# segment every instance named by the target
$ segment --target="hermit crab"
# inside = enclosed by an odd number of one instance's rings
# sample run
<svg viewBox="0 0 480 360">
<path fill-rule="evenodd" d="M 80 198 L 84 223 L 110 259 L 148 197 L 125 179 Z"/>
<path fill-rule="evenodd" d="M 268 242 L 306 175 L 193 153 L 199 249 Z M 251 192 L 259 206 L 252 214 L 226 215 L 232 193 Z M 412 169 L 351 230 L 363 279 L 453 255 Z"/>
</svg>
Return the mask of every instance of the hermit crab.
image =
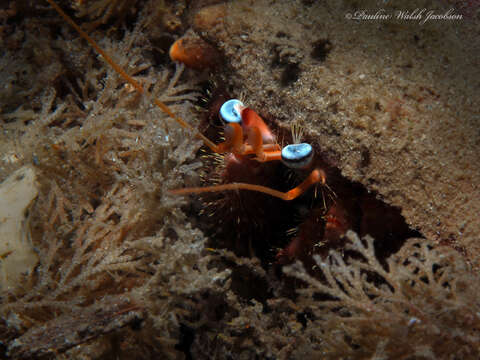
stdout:
<svg viewBox="0 0 480 360">
<path fill-rule="evenodd" d="M 279 144 L 274 133 L 257 112 L 236 99 L 227 100 L 220 108 L 220 117 L 224 123 L 224 141 L 215 143 L 173 112 L 160 100 L 151 96 L 138 81 L 132 77 L 120 66 L 52 0 L 47 0 L 51 5 L 103 58 L 131 87 L 148 98 L 179 125 L 201 140 L 213 153 L 225 155 L 220 183 L 201 187 L 190 187 L 170 190 L 171 194 L 180 195 L 205 193 L 216 194 L 232 193 L 227 208 L 244 215 L 231 217 L 232 224 L 237 224 L 237 239 L 241 246 L 256 247 L 254 253 L 271 263 L 283 264 L 299 259 L 310 264 L 314 253 L 326 254 L 329 249 L 342 247 L 344 233 L 350 228 L 362 235 L 371 234 L 381 243 L 390 242 L 385 251 L 392 252 L 399 248 L 403 240 L 415 234 L 404 222 L 399 210 L 384 204 L 365 188 L 342 177 L 339 170 L 327 162 L 312 143 L 295 141 L 285 147 Z M 290 186 L 285 175 L 292 171 L 303 175 L 303 179 Z M 241 198 L 243 193 L 254 194 L 249 198 Z M 280 169 L 270 164 L 283 164 Z M 394 237 L 398 243 L 391 245 Z M 317 196 L 319 188 L 322 196 Z"/>
<path fill-rule="evenodd" d="M 224 103 L 220 110 L 220 116 L 225 122 L 225 141 L 211 149 L 215 152 L 220 153 L 228 152 L 232 154 L 231 161 L 241 161 L 241 158 L 250 155 L 254 155 L 253 159 L 259 162 L 280 161 L 288 167 L 294 169 L 305 169 L 312 165 L 314 152 L 312 146 L 307 143 L 290 144 L 282 148 L 275 141 L 275 137 L 263 120 L 255 111 L 245 106 L 240 100 L 233 99 Z M 170 191 L 175 194 L 197 193 L 230 190 L 248 190 L 261 192 L 285 200 L 293 200 L 302 194 L 314 184 L 326 185 L 326 178 L 323 170 L 315 168 L 302 183 L 289 191 L 283 192 L 259 185 L 243 183 L 233 183 L 214 186 L 181 189 Z"/>
</svg>

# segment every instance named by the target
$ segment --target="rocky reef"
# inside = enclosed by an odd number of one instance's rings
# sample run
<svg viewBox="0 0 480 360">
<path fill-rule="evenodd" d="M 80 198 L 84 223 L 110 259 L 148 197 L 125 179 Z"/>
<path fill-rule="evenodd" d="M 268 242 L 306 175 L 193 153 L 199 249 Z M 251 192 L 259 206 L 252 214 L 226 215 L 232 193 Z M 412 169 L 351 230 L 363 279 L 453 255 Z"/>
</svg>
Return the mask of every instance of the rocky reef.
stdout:
<svg viewBox="0 0 480 360">
<path fill-rule="evenodd" d="M 477 359 L 480 354 L 480 305 L 478 295 L 480 184 L 478 123 L 480 54 L 478 6 L 473 2 L 450 2 L 334 1 L 180 1 L 66 0 L 58 2 L 149 95 L 143 97 L 113 69 L 45 2 L 15 1 L 0 6 L 0 182 L 0 344 L 0 357 L 8 359 L 131 359 L 241 359 L 360 358 L 385 359 Z M 210 153 L 194 135 L 151 104 L 152 97 L 164 102 L 177 115 L 217 143 L 223 138 L 217 114 L 219 104 L 231 97 L 240 98 L 263 117 L 282 145 L 293 140 L 291 129 L 301 127 L 302 141 L 308 141 L 316 151 L 316 165 L 325 169 L 327 186 L 315 188 L 293 202 L 276 201 L 264 194 L 238 191 L 186 197 L 172 195 L 168 190 L 230 181 L 224 158 Z M 260 165 L 251 159 L 245 163 L 255 175 L 248 179 L 286 192 L 305 178 L 279 164 Z M 169 46 L 182 37 L 184 51 L 203 56 L 190 69 L 169 59 Z M 461 19 L 425 19 L 428 11 L 461 15 Z M 399 12 L 408 11 L 412 17 L 423 9 L 420 19 L 398 19 Z"/>
</svg>

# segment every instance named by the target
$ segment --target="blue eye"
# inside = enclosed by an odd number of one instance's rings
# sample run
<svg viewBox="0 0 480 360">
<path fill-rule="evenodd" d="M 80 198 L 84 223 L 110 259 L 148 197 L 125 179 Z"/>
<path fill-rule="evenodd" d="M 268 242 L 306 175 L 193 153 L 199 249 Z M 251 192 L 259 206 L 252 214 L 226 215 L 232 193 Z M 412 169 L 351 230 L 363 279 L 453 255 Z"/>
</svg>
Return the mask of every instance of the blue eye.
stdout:
<svg viewBox="0 0 480 360">
<path fill-rule="evenodd" d="M 221 106 L 220 111 L 220 117 L 227 123 L 241 123 L 242 120 L 241 115 L 241 110 L 245 107 L 243 103 L 239 100 L 235 99 L 232 99 L 227 101 Z"/>
<path fill-rule="evenodd" d="M 287 166 L 291 168 L 298 169 L 307 167 L 311 162 L 314 154 L 313 149 L 311 145 L 307 143 L 300 143 L 298 144 L 292 144 L 285 146 L 282 150 L 281 154 L 282 162 Z"/>
</svg>

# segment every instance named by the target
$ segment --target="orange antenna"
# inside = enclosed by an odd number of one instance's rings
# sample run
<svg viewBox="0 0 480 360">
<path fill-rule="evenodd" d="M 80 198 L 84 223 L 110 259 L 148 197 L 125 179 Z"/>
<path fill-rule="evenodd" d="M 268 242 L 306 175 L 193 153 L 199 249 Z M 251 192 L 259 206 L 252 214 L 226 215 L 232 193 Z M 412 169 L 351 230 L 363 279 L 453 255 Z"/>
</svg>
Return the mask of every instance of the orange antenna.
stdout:
<svg viewBox="0 0 480 360">
<path fill-rule="evenodd" d="M 208 146 L 212 151 L 218 152 L 217 145 L 210 140 L 205 136 L 199 132 L 195 128 L 179 117 L 174 114 L 167 105 L 158 99 L 146 94 L 145 90 L 142 85 L 131 76 L 106 53 L 81 27 L 74 22 L 72 18 L 68 15 L 52 0 L 46 0 L 79 34 L 84 39 L 88 42 L 121 77 L 135 88 L 140 94 L 148 96 L 154 104 L 158 107 L 171 118 L 177 122 L 182 127 L 193 132 L 195 136 L 201 139 L 207 147 Z"/>
<path fill-rule="evenodd" d="M 310 174 L 301 184 L 287 192 L 283 192 L 259 185 L 244 183 L 234 183 L 205 187 L 195 187 L 180 189 L 169 190 L 170 193 L 178 195 L 195 194 L 209 192 L 218 192 L 228 190 L 247 190 L 265 193 L 266 194 L 287 201 L 293 200 L 302 194 L 313 185 L 319 183 L 325 186 L 326 182 L 326 177 L 324 171 L 319 169 L 315 169 Z"/>
</svg>

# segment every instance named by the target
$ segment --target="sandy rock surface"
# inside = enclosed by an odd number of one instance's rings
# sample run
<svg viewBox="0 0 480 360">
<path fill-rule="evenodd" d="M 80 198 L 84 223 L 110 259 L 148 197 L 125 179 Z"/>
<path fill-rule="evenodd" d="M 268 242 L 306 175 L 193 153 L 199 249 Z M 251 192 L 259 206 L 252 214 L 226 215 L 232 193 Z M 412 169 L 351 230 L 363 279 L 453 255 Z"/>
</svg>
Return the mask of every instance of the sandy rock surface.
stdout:
<svg viewBox="0 0 480 360">
<path fill-rule="evenodd" d="M 349 179 L 360 182 L 386 202 L 400 208 L 408 223 L 428 238 L 447 243 L 462 249 L 474 264 L 478 265 L 480 221 L 480 173 L 478 158 L 480 151 L 479 115 L 480 45 L 478 20 L 464 16 L 458 20 L 426 20 L 428 10 L 442 15 L 452 7 L 426 1 L 397 4 L 371 1 L 362 3 L 361 9 L 351 2 L 269 1 L 229 3 L 223 23 L 197 20 L 197 31 L 216 42 L 225 53 L 233 73 L 229 80 L 239 94 L 243 94 L 250 106 L 275 119 L 281 127 L 289 127 L 292 121 L 304 120 L 307 131 L 306 138 L 317 145 L 328 159 Z M 362 10 L 371 15 L 380 9 L 393 17 L 388 20 L 353 20 L 348 17 Z M 424 9 L 420 20 L 404 20 L 396 18 L 398 11 Z M 462 14 L 453 7 L 453 14 Z"/>
</svg>

